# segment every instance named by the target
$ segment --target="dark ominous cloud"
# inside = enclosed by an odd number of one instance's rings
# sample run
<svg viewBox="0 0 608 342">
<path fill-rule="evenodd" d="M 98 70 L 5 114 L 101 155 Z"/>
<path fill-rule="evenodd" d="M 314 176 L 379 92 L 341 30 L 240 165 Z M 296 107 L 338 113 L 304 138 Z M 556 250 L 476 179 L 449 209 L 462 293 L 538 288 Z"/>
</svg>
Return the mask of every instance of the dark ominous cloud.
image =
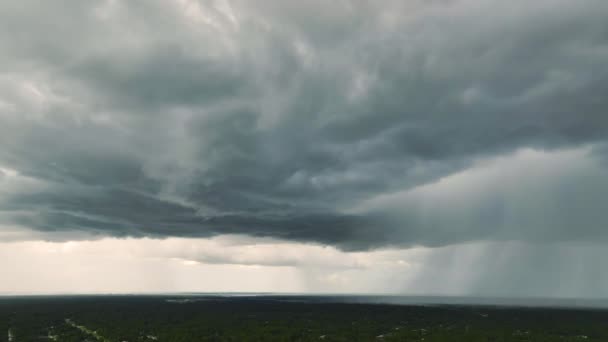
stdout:
<svg viewBox="0 0 608 342">
<path fill-rule="evenodd" d="M 560 0 L 330 1 L 85 1 L 21 1 L 0 3 L 0 225 L 43 231 L 105 236 L 200 237 L 237 234 L 330 244 L 346 250 L 416 245 L 439 246 L 482 240 L 559 241 L 608 239 L 608 152 L 608 3 L 604 0 Z"/>
</svg>

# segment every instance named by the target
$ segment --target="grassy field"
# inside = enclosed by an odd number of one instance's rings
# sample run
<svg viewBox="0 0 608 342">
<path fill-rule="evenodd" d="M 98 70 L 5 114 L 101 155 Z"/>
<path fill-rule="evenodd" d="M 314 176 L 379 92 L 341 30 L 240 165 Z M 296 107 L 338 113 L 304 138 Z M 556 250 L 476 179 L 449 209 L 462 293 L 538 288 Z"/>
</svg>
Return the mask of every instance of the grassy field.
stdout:
<svg viewBox="0 0 608 342">
<path fill-rule="evenodd" d="M 343 303 L 295 297 L 289 299 L 268 297 L 180 297 L 176 298 L 157 296 L 95 296 L 91 297 L 30 297 L 0 298 L 0 341 L 127 341 L 131 342 L 140 341 L 426 341 L 608 341 L 608 311 L 600 310 L 528 308 L 477 306 L 417 306 Z"/>
</svg>

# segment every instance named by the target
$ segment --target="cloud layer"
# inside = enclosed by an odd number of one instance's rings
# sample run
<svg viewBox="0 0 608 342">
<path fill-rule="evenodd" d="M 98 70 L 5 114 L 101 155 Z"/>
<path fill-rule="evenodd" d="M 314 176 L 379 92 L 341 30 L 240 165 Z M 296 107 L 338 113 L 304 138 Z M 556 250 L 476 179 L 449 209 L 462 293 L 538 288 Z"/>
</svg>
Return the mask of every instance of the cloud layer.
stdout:
<svg viewBox="0 0 608 342">
<path fill-rule="evenodd" d="M 608 3 L 602 0 L 573 1 L 555 0 L 501 2 L 496 0 L 287 2 L 283 1 L 174 1 L 123 2 L 110 0 L 85 3 L 65 0 L 62 5 L 25 1 L 0 7 L 0 225 L 57 233 L 57 239 L 84 234 L 99 236 L 207 237 L 229 233 L 328 244 L 344 249 L 363 249 L 393 245 L 439 246 L 478 240 L 545 240 L 556 241 L 605 239 L 608 216 L 601 206 L 608 200 L 606 150 L 608 135 Z"/>
<path fill-rule="evenodd" d="M 0 295 L 13 294 L 117 293 L 206 292 L 252 291 L 256 292 L 393 294 L 424 295 L 482 296 L 498 298 L 524 297 L 529 298 L 519 303 L 530 305 L 529 296 L 545 298 L 605 298 L 608 294 L 608 273 L 602 272 L 607 254 L 604 243 L 575 243 L 541 244 L 513 242 L 480 242 L 435 248 L 418 248 L 349 252 L 340 251 L 332 247 L 238 236 L 223 236 L 209 239 L 183 238 L 151 239 L 125 239 L 107 238 L 90 241 L 49 242 L 37 241 L 0 242 L 0 267 L 3 277 L 0 287 Z"/>
</svg>

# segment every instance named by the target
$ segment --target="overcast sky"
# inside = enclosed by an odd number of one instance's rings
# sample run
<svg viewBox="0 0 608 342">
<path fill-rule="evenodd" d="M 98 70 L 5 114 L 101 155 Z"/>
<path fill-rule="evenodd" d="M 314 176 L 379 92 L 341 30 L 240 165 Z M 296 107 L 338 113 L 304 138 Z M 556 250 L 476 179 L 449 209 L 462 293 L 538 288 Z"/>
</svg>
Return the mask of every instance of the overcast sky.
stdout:
<svg viewBox="0 0 608 342">
<path fill-rule="evenodd" d="M 608 188 L 608 2 L 604 0 L 382 0 L 298 1 L 270 0 L 22 1 L 0 2 L 0 268 L 2 293 L 219 291 L 356 292 L 517 296 L 608 297 Z"/>
</svg>

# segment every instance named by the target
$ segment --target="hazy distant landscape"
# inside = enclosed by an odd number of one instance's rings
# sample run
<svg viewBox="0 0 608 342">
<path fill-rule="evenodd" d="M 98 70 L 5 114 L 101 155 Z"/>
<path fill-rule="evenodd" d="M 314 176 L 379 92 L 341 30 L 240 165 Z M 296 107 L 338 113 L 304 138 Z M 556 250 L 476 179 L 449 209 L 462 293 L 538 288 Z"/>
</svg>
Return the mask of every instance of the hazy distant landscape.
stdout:
<svg viewBox="0 0 608 342">
<path fill-rule="evenodd" d="M 533 307 L 485 305 L 438 305 L 431 302 L 466 302 L 466 298 L 394 297 L 335 296 L 297 296 L 259 295 L 255 296 L 195 295 L 159 296 L 55 296 L 5 297 L 0 300 L 0 330 L 6 333 L 0 335 L 0 341 L 79 341 L 327 341 L 604 341 L 608 340 L 608 311 L 598 309 Z M 409 304 L 373 304 L 390 301 Z"/>
</svg>

